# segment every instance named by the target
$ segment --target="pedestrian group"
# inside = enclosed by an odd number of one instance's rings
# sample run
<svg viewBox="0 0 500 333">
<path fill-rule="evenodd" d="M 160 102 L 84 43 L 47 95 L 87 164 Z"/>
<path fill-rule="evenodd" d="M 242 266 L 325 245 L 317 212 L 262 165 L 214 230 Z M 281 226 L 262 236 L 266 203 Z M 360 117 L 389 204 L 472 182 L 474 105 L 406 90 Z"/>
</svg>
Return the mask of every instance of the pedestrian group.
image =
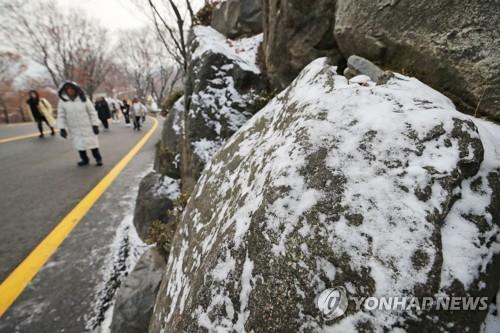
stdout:
<svg viewBox="0 0 500 333">
<path fill-rule="evenodd" d="M 98 136 L 99 132 L 99 123 L 101 123 L 105 131 L 109 130 L 109 120 L 111 119 L 115 122 L 119 121 L 119 111 L 123 116 L 126 125 L 129 126 L 132 119 L 134 130 L 141 131 L 141 123 L 145 122 L 147 110 L 146 106 L 140 102 L 139 98 L 133 98 L 131 105 L 125 99 L 121 102 L 112 98 L 107 101 L 104 97 L 100 97 L 93 103 L 78 84 L 72 81 L 64 81 L 58 91 L 59 100 L 57 110 L 57 119 L 54 119 L 52 106 L 48 100 L 40 97 L 39 93 L 35 90 L 30 91 L 27 102 L 40 133 L 39 137 L 44 138 L 43 122 L 49 127 L 51 136 L 55 135 L 55 129 L 57 125 L 62 139 L 71 138 L 74 147 L 78 152 L 80 159 L 77 166 L 84 166 L 89 164 L 89 158 L 87 153 L 89 149 L 98 166 L 103 166 L 103 161 L 99 146 Z"/>
</svg>

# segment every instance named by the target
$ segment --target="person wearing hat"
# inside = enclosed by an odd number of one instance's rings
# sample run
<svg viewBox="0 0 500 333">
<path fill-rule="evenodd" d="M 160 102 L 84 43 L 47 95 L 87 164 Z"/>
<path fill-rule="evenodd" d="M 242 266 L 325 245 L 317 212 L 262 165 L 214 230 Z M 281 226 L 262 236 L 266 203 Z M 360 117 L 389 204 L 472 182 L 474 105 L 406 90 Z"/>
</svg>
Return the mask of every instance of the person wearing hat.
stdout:
<svg viewBox="0 0 500 333">
<path fill-rule="evenodd" d="M 79 85 L 71 81 L 65 81 L 60 87 L 58 92 L 59 98 L 57 123 L 60 131 L 60 135 L 64 138 L 71 137 L 75 148 L 78 152 L 81 160 L 78 162 L 78 166 L 84 166 L 89 164 L 89 159 L 86 150 L 90 150 L 95 159 L 98 166 L 103 166 L 102 159 L 99 149 L 98 135 L 99 133 L 99 121 L 98 116 L 93 104 L 87 97 Z"/>
</svg>

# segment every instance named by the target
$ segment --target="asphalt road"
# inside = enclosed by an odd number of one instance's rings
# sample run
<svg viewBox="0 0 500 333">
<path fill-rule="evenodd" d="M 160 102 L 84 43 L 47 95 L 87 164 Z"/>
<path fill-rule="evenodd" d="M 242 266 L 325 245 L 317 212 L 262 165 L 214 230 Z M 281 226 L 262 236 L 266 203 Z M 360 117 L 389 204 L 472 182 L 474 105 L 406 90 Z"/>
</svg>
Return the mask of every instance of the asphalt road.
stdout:
<svg viewBox="0 0 500 333">
<path fill-rule="evenodd" d="M 0 140 L 14 137 L 24 135 L 31 134 L 39 132 L 38 131 L 36 123 L 31 122 L 31 123 L 12 124 L 4 125 L 0 125 Z M 48 127 L 44 123 L 44 131 L 50 131 Z"/>
<path fill-rule="evenodd" d="M 154 145 L 159 137 L 160 125 L 154 134 L 88 213 L 13 305 L 0 320 L 0 332 L 82 332 L 89 329 L 89 321 L 96 321 L 96 304 L 102 296 L 103 283 L 109 278 L 107 268 L 115 258 L 117 237 L 128 237 L 131 213 L 139 180 L 151 168 L 154 152 Z M 154 122 L 148 119 L 142 132 L 136 132 L 122 124 L 111 124 L 111 132 L 102 131 L 99 137 L 104 166 L 99 168 L 93 164 L 85 167 L 77 167 L 78 155 L 69 141 L 58 137 L 32 138 L 0 143 L 0 281 L 4 280 L 62 219 L 107 173 L 143 136 Z M 19 135 L 24 135 L 36 132 L 35 124 L 13 126 L 0 126 L 0 140 Z"/>
</svg>

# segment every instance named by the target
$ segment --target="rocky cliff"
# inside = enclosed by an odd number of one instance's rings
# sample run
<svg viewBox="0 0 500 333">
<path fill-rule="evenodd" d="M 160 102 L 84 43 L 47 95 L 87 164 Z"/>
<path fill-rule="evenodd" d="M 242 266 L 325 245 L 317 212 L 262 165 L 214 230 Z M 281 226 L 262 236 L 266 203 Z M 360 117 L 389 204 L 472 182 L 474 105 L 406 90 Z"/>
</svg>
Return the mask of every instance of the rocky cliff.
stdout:
<svg viewBox="0 0 500 333">
<path fill-rule="evenodd" d="M 395 1 L 347 0 L 337 0 L 335 23 L 335 38 L 342 52 L 346 57 L 356 54 L 377 62 L 386 68 L 411 74 L 442 92 L 452 99 L 460 111 L 472 114 L 477 113 L 500 122 L 500 26 L 500 1 L 419 1 L 399 0 Z"/>
<path fill-rule="evenodd" d="M 264 0 L 264 47 L 266 64 L 272 84 L 281 89 L 290 83 L 304 66 L 319 56 L 329 56 L 343 69 L 345 59 L 354 54 L 367 58 L 387 69 L 410 74 L 437 89 L 452 99 L 459 111 L 484 116 L 500 122 L 500 27 L 500 3 L 496 1 L 454 1 L 366 0 L 359 1 L 345 0 L 282 1 L 276 0 Z"/>
<path fill-rule="evenodd" d="M 264 42 L 263 47 L 267 71 L 270 81 L 275 88 L 284 89 L 308 63 L 319 57 L 328 56 L 336 63 L 342 62 L 343 57 L 340 53 L 333 37 L 335 14 L 335 0 L 314 0 L 310 1 L 292 0 L 287 1 L 273 0 L 264 0 Z"/>
</svg>

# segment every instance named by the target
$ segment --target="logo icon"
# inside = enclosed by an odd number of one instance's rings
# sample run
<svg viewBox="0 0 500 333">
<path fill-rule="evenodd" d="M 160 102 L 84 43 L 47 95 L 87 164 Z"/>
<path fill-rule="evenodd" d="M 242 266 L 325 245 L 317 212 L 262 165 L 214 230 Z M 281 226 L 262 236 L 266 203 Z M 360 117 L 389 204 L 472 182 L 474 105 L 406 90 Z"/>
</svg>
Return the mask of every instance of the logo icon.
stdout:
<svg viewBox="0 0 500 333">
<path fill-rule="evenodd" d="M 347 293 L 344 287 L 336 287 L 332 288 L 326 289 L 317 297 L 316 303 L 318 308 L 322 314 L 325 320 L 332 320 L 339 317 L 343 315 L 347 309 L 348 305 Z"/>
</svg>

